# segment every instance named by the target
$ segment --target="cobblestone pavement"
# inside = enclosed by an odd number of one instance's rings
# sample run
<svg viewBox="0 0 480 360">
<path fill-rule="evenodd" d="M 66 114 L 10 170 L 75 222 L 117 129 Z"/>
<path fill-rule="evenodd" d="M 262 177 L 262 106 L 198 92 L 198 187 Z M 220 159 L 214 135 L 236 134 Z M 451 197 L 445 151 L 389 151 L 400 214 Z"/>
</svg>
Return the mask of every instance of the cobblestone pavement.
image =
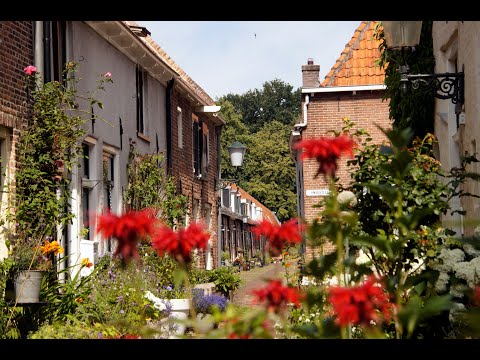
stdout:
<svg viewBox="0 0 480 360">
<path fill-rule="evenodd" d="M 252 304 L 253 295 L 251 293 L 252 289 L 257 289 L 265 286 L 268 281 L 272 279 L 281 279 L 286 285 L 285 270 L 281 263 L 272 263 L 262 267 L 256 267 L 248 271 L 240 271 L 239 274 L 243 281 L 241 286 L 235 293 L 233 299 L 233 304 L 244 306 L 257 306 Z M 288 262 L 292 264 L 289 269 L 295 269 L 296 262 L 294 260 Z"/>
</svg>

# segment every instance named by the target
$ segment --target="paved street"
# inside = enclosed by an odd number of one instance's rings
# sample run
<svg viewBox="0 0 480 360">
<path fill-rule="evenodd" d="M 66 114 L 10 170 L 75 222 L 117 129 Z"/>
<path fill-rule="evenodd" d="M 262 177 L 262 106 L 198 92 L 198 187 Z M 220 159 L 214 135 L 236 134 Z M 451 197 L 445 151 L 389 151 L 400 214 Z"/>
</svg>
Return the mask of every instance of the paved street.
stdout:
<svg viewBox="0 0 480 360">
<path fill-rule="evenodd" d="M 283 280 L 286 284 L 285 270 L 281 263 L 273 263 L 263 267 L 257 267 L 248 271 L 241 271 L 239 274 L 243 281 L 241 287 L 236 291 L 232 302 L 237 305 L 248 306 L 252 306 L 253 295 L 251 293 L 252 289 L 257 289 L 265 286 L 267 281 L 274 278 Z M 292 273 L 296 269 L 295 267 L 296 261 L 291 259 L 290 263 L 289 272 Z"/>
</svg>

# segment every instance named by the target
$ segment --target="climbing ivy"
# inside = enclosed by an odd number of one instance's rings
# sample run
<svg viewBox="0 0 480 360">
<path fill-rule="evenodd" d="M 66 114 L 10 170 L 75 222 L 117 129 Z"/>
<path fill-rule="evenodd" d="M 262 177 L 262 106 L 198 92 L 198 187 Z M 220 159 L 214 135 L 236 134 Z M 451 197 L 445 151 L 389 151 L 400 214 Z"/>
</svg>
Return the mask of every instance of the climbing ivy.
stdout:
<svg viewBox="0 0 480 360">
<path fill-rule="evenodd" d="M 181 194 L 177 194 L 174 177 L 167 174 L 165 170 L 165 157 L 163 153 L 153 154 L 139 154 L 137 151 L 133 142 L 130 143 L 129 164 L 127 165 L 128 179 L 128 185 L 124 193 L 124 200 L 128 209 L 137 210 L 148 208 L 156 210 L 157 214 L 167 225 L 172 227 L 178 224 L 184 223 L 187 210 L 188 196 Z"/>
<path fill-rule="evenodd" d="M 423 21 L 420 42 L 418 46 L 413 50 L 392 50 L 387 48 L 381 23 L 377 23 L 374 34 L 375 38 L 381 41 L 379 48 L 381 53 L 378 65 L 384 68 L 385 72 L 385 83 L 387 88 L 384 99 L 390 99 L 390 107 L 389 116 L 393 123 L 393 128 L 400 130 L 409 127 L 413 130 L 414 135 L 412 140 L 416 137 L 423 138 L 428 133 L 434 133 L 434 96 L 431 90 L 425 86 L 421 86 L 417 89 L 413 89 L 410 85 L 406 94 L 403 92 L 400 85 L 400 74 L 398 70 L 400 65 L 408 65 L 412 74 L 425 74 L 434 73 L 435 60 L 433 54 L 432 21 Z"/>
</svg>

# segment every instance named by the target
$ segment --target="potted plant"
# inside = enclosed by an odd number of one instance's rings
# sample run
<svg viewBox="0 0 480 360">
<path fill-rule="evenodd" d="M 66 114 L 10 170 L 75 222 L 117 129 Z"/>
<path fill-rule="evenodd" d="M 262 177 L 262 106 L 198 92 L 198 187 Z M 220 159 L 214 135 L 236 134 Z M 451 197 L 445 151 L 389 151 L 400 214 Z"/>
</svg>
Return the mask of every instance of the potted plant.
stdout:
<svg viewBox="0 0 480 360">
<path fill-rule="evenodd" d="M 26 238 L 20 238 L 10 247 L 10 251 L 13 264 L 10 271 L 10 278 L 13 283 L 13 298 L 6 300 L 13 300 L 17 303 L 35 303 L 40 301 L 40 296 L 41 284 L 45 274 L 54 270 L 55 256 L 64 252 L 63 247 L 55 240 L 52 237 L 48 236 L 43 239 L 37 240 L 30 237 Z"/>
</svg>

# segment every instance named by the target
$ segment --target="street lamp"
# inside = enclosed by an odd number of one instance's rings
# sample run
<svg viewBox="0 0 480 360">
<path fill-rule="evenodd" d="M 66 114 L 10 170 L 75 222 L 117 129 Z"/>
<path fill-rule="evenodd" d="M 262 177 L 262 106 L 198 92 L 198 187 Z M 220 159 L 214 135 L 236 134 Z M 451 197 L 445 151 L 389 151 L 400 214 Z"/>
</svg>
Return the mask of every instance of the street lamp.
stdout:
<svg viewBox="0 0 480 360">
<path fill-rule="evenodd" d="M 429 86 L 434 96 L 440 99 L 450 99 L 455 106 L 455 112 L 457 115 L 457 128 L 458 126 L 458 116 L 462 110 L 464 102 L 464 77 L 463 66 L 461 72 L 454 73 L 424 74 L 409 74 L 410 70 L 408 64 L 399 65 L 400 80 L 404 93 L 408 88 L 408 83 L 411 82 L 414 89 L 419 88 L 420 84 Z M 419 44 L 422 25 L 422 21 L 382 21 L 382 23 L 386 44 L 389 49 L 402 51 L 407 48 L 413 48 Z"/>
<path fill-rule="evenodd" d="M 239 141 L 235 141 L 235 142 L 231 144 L 228 148 L 230 156 L 231 165 L 236 168 L 235 177 L 234 179 L 227 179 L 217 178 L 217 189 L 221 189 L 225 188 L 226 184 L 229 182 L 234 182 L 238 181 L 238 168 L 242 166 L 247 147 Z"/>
<path fill-rule="evenodd" d="M 224 179 L 217 177 L 215 186 L 216 190 L 222 190 L 226 188 L 230 182 L 238 182 L 238 168 L 242 166 L 247 147 L 239 141 L 236 141 L 228 147 L 229 152 L 230 156 L 231 165 L 236 168 L 235 179 Z M 220 224 L 222 224 L 222 217 L 221 200 L 219 200 L 218 205 L 217 224 L 218 232 L 217 236 L 218 252 L 218 267 L 222 266 L 221 262 L 222 244 L 222 234 Z M 220 198 L 223 198 L 223 193 L 220 193 Z M 224 236 L 227 237 L 226 231 Z M 242 227 L 243 229 L 243 222 Z M 227 229 L 228 232 L 228 226 Z"/>
</svg>

